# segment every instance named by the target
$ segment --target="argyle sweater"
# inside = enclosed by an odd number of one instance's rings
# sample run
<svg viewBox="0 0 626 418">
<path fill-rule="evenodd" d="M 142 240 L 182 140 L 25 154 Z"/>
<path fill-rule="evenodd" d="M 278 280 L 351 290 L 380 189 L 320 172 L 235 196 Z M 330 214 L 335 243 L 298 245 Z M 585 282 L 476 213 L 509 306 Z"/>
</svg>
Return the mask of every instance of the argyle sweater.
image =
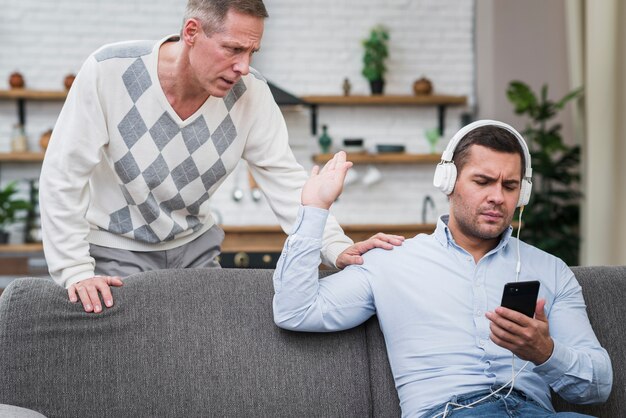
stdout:
<svg viewBox="0 0 626 418">
<path fill-rule="evenodd" d="M 59 284 L 67 287 L 76 282 L 93 276 L 95 263 L 89 252 L 89 244 L 138 251 L 151 251 L 171 249 L 190 242 L 214 225 L 209 206 L 210 197 L 241 160 L 245 158 L 285 233 L 294 224 L 299 209 L 301 188 L 307 176 L 290 151 L 285 123 L 263 77 L 253 69 L 239 81 L 224 98 L 211 97 L 189 118 L 182 120 L 171 107 L 158 81 L 157 70 L 159 48 L 170 36 L 158 41 L 132 41 L 103 46 L 87 59 L 76 78 L 57 121 L 43 164 L 40 182 L 40 198 L 44 251 L 51 275 Z M 352 243 L 333 218 L 326 229 L 323 258 L 326 263 L 334 264 L 338 255 Z"/>
</svg>

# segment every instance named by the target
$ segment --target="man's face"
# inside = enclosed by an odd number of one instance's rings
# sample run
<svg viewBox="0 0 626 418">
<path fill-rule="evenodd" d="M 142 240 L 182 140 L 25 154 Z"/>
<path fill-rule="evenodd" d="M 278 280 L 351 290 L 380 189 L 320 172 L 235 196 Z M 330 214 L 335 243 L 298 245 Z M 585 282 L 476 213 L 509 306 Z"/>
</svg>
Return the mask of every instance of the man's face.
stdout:
<svg viewBox="0 0 626 418">
<path fill-rule="evenodd" d="M 189 62 L 195 82 L 212 96 L 219 97 L 224 97 L 228 92 L 241 77 L 249 74 L 249 67 L 253 53 L 259 49 L 264 27 L 264 20 L 259 17 L 250 16 L 230 9 L 227 14 L 224 22 L 222 31 L 216 32 L 209 36 L 205 34 L 200 25 L 189 54 Z"/>
<path fill-rule="evenodd" d="M 492 241 L 495 247 L 501 234 L 510 224 L 520 195 L 521 177 L 521 158 L 519 154 L 498 152 L 479 145 L 472 145 L 469 151 L 469 157 L 466 163 L 458 175 L 453 192 L 450 196 L 450 215 L 449 226 L 457 243 L 471 243 L 478 244 L 484 241 Z"/>
</svg>

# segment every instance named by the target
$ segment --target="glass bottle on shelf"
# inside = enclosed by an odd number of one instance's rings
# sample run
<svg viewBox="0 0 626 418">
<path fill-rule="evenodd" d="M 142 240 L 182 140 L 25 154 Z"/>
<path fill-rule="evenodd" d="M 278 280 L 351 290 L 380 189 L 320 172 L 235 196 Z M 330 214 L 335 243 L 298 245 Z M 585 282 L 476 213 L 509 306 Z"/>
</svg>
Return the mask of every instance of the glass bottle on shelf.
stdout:
<svg viewBox="0 0 626 418">
<path fill-rule="evenodd" d="M 441 137 L 439 130 L 439 128 L 431 128 L 433 129 L 429 129 L 425 130 L 425 136 L 429 145 L 429 149 L 431 154 L 436 154 L 437 152 L 437 143 L 440 141 Z"/>
<path fill-rule="evenodd" d="M 321 136 L 319 137 L 318 142 L 320 146 L 322 153 L 326 154 L 330 152 L 330 148 L 332 144 L 332 140 L 330 136 L 328 135 L 327 130 L 327 125 L 323 125 L 322 128 L 323 131 Z"/>
<path fill-rule="evenodd" d="M 11 151 L 17 153 L 22 152 L 26 152 L 28 149 L 28 143 L 23 124 L 14 124 L 13 131 L 11 142 Z"/>
</svg>

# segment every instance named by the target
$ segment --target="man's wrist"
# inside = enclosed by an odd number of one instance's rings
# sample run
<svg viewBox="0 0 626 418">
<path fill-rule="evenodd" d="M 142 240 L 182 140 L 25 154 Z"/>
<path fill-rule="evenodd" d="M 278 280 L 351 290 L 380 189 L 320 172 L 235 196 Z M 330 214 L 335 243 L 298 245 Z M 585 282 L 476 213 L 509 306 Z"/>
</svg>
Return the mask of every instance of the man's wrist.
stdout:
<svg viewBox="0 0 626 418">
<path fill-rule="evenodd" d="M 329 213 L 327 209 L 320 208 L 312 206 L 301 206 L 297 218 L 292 234 L 302 237 L 317 239 L 322 239 L 324 230 Z"/>
<path fill-rule="evenodd" d="M 552 357 L 554 350 L 554 342 L 552 338 L 550 337 L 546 348 L 541 354 L 540 358 L 536 361 L 534 362 L 537 366 L 541 365 L 545 363 Z"/>
<path fill-rule="evenodd" d="M 311 207 L 324 210 L 329 210 L 331 205 L 325 203 L 320 201 L 302 201 L 301 204 L 304 207 Z"/>
</svg>

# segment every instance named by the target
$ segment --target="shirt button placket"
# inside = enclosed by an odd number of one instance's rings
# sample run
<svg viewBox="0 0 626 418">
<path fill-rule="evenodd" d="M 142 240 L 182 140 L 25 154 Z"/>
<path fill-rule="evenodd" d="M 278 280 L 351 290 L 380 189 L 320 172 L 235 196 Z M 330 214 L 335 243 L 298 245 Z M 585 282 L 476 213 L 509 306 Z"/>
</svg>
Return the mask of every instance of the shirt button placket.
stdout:
<svg viewBox="0 0 626 418">
<path fill-rule="evenodd" d="M 476 337 L 477 343 L 480 348 L 485 349 L 489 336 L 489 326 L 488 322 L 484 316 L 484 312 L 487 306 L 486 293 L 483 285 L 485 278 L 484 276 L 486 260 L 482 260 L 475 266 L 473 281 L 473 292 L 474 298 L 473 302 L 474 314 L 474 320 L 477 334 Z"/>
</svg>

